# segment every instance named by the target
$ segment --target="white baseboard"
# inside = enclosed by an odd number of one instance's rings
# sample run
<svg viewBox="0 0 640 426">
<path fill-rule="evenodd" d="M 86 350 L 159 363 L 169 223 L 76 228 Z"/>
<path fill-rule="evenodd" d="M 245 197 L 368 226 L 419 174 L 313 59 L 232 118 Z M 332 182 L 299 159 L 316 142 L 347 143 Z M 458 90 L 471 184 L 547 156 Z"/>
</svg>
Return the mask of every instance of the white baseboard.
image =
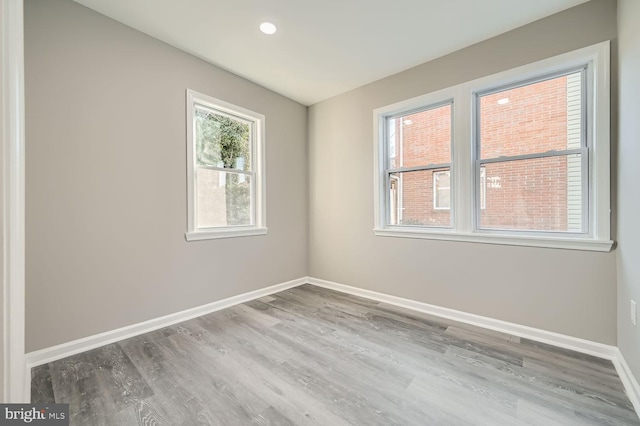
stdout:
<svg viewBox="0 0 640 426">
<path fill-rule="evenodd" d="M 306 278 L 301 278 L 242 294 L 172 314 L 116 329 L 47 348 L 27 353 L 26 358 L 28 381 L 30 381 L 30 372 L 31 368 L 112 343 L 188 320 L 246 302 L 301 285 L 306 283 Z"/>
<path fill-rule="evenodd" d="M 613 361 L 614 364 L 624 386 L 627 394 L 635 409 L 636 413 L 640 416 L 640 385 L 631 370 L 624 357 L 618 348 L 616 348 L 617 356 Z"/>
</svg>

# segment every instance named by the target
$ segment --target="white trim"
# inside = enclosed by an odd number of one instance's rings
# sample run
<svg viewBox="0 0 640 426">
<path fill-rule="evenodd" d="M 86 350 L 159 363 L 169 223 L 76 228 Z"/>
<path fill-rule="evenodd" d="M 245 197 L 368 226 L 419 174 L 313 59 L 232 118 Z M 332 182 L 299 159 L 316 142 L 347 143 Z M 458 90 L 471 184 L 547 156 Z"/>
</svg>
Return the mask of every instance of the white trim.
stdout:
<svg viewBox="0 0 640 426">
<path fill-rule="evenodd" d="M 185 235 L 187 241 L 192 241 L 266 234 L 268 229 L 266 225 L 266 189 L 265 156 L 265 116 L 261 114 L 212 97 L 187 88 L 186 92 L 187 164 L 187 231 Z M 252 225 L 241 229 L 239 227 L 197 228 L 196 217 L 196 201 L 195 191 L 197 190 L 195 176 L 196 171 L 194 145 L 194 107 L 196 103 L 207 107 L 225 114 L 245 120 L 253 125 L 253 131 L 251 153 L 251 172 L 245 174 L 251 175 L 252 195 Z M 228 172 L 235 172 L 233 168 Z"/>
<path fill-rule="evenodd" d="M 164 316 L 80 339 L 43 349 L 27 353 L 26 355 L 27 371 L 34 367 L 109 344 L 156 330 L 243 303 L 307 283 L 305 278 L 300 278 L 224 299 Z"/>
<path fill-rule="evenodd" d="M 509 322 L 425 303 L 338 283 L 311 277 L 307 277 L 307 283 L 314 285 L 382 302 L 420 312 L 504 333 L 571 350 L 606 359 L 613 360 L 617 358 L 617 347 L 557 333 Z"/>
<path fill-rule="evenodd" d="M 627 394 L 635 409 L 636 413 L 640 416 L 640 385 L 631 370 L 620 350 L 616 347 L 616 357 L 613 362 L 624 386 Z"/>
<path fill-rule="evenodd" d="M 187 241 L 193 241 L 213 239 L 237 237 L 261 235 L 266 235 L 269 229 L 267 228 L 246 227 L 248 228 L 222 228 L 213 230 L 210 232 L 206 231 L 190 232 L 185 232 L 185 237 Z"/>
<path fill-rule="evenodd" d="M 471 81 L 373 110 L 374 134 L 374 235 L 512 245 L 599 251 L 610 251 L 613 243 L 610 239 L 610 111 L 610 41 L 601 43 Z M 474 106 L 476 94 L 548 76 L 571 69 L 588 66 L 586 86 L 588 113 L 586 119 L 589 156 L 583 155 L 584 161 L 588 160 L 588 192 L 583 198 L 589 201 L 588 213 L 585 218 L 589 223 L 589 233 L 562 232 L 555 235 L 542 231 L 512 231 L 479 229 L 476 223 L 479 216 L 476 186 L 475 135 L 475 117 Z M 387 118 L 440 102 L 453 98 L 453 126 L 451 180 L 453 227 L 450 233 L 427 227 L 408 226 L 401 229 L 387 224 L 387 202 L 385 122 Z"/>
<path fill-rule="evenodd" d="M 596 241 L 589 239 L 575 239 L 525 235 L 521 236 L 504 235 L 489 233 L 470 233 L 450 232 L 417 227 L 389 227 L 381 229 L 374 229 L 375 236 L 426 239 L 478 243 L 502 245 L 535 247 L 590 251 L 605 252 L 609 252 L 613 246 L 613 241 Z"/>
<path fill-rule="evenodd" d="M 29 400 L 25 364 L 24 342 L 25 330 L 25 146 L 24 73 L 23 0 L 2 1 L 0 12 L 2 49 L 2 115 L 3 233 L 4 237 L 3 244 L 3 331 L 3 402 L 17 403 Z"/>
</svg>

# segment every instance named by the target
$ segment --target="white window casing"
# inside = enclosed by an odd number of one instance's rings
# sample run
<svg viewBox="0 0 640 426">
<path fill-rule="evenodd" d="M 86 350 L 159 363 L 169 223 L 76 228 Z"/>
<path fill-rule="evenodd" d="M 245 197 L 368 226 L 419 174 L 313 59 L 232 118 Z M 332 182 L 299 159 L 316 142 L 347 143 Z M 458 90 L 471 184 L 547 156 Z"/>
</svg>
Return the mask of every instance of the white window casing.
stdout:
<svg viewBox="0 0 640 426">
<path fill-rule="evenodd" d="M 374 234 L 381 236 L 415 238 L 595 251 L 610 251 L 613 244 L 610 238 L 610 86 L 609 41 L 567 53 L 386 106 L 374 110 Z M 519 85 L 584 68 L 583 100 L 569 100 L 567 107 L 568 126 L 582 103 L 586 143 L 581 171 L 588 174 L 581 183 L 570 179 L 567 200 L 568 218 L 568 232 L 522 231 L 479 229 L 479 216 L 484 208 L 478 199 L 480 179 L 488 179 L 480 173 L 480 161 L 476 161 L 476 100 L 478 95 L 511 86 Z M 387 167 L 387 150 L 385 136 L 385 123 L 388 117 L 453 100 L 453 125 L 451 179 L 451 200 L 452 228 L 444 228 L 389 225 L 386 175 Z M 574 129 L 568 129 L 568 150 L 579 150 L 580 136 Z M 578 228 L 573 218 L 581 212 L 585 223 Z M 568 80 L 567 91 L 575 91 L 575 82 Z M 569 163 L 569 172 L 580 165 Z"/>
<path fill-rule="evenodd" d="M 263 115 L 212 97 L 187 89 L 186 93 L 187 139 L 187 229 L 185 236 L 187 241 L 191 241 L 267 234 L 266 221 L 264 159 L 265 118 Z M 210 166 L 204 167 L 196 164 L 196 127 L 195 120 L 197 108 L 208 109 L 218 115 L 231 118 L 250 126 L 250 163 L 245 171 L 245 163 L 243 158 L 237 169 Z M 220 226 L 198 226 L 197 214 L 198 210 L 198 181 L 196 171 L 204 168 L 222 172 L 219 185 L 223 185 L 227 173 L 237 174 L 240 182 L 250 179 L 250 219 L 249 224 Z"/>
</svg>

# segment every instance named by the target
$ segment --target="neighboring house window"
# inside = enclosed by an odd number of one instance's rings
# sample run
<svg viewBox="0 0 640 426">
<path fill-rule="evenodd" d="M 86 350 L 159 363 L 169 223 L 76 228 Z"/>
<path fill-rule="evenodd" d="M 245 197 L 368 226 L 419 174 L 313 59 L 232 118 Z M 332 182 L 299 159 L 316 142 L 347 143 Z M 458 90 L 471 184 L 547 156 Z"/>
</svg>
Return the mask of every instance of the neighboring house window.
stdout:
<svg viewBox="0 0 640 426">
<path fill-rule="evenodd" d="M 376 201 L 375 234 L 379 235 L 605 251 L 610 250 L 609 149 L 609 42 L 600 44 L 374 110 L 376 126 L 375 157 Z"/>
<path fill-rule="evenodd" d="M 265 234 L 263 160 L 264 134 L 264 116 L 248 110 L 187 89 L 187 141 L 188 223 L 187 240 L 195 240 Z"/>
<path fill-rule="evenodd" d="M 434 176 L 433 181 L 434 187 L 433 191 L 434 195 L 434 209 L 450 209 L 450 171 L 442 171 L 440 172 L 434 172 Z M 480 203 L 481 210 L 486 208 L 486 168 L 481 165 L 480 174 L 480 185 L 479 189 Z"/>
<path fill-rule="evenodd" d="M 450 172 L 448 171 L 433 172 L 433 195 L 434 209 L 450 209 Z"/>
<path fill-rule="evenodd" d="M 480 194 L 480 205 L 481 209 L 485 209 L 486 207 L 486 190 L 487 186 L 486 173 L 486 167 L 482 166 L 481 165 L 480 172 L 480 184 L 479 188 Z"/>
</svg>

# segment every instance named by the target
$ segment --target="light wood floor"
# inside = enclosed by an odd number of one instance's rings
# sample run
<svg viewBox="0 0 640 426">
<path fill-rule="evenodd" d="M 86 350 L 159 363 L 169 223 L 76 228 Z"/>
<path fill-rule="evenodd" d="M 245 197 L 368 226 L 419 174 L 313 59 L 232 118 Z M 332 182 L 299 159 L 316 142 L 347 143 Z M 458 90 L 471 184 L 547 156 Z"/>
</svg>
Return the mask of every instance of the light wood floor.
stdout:
<svg viewBox="0 0 640 426">
<path fill-rule="evenodd" d="M 303 286 L 41 366 L 32 370 L 32 402 L 70 402 L 71 425 L 346 425 L 640 425 L 616 372 L 609 361 L 433 317 L 309 285 Z"/>
</svg>

